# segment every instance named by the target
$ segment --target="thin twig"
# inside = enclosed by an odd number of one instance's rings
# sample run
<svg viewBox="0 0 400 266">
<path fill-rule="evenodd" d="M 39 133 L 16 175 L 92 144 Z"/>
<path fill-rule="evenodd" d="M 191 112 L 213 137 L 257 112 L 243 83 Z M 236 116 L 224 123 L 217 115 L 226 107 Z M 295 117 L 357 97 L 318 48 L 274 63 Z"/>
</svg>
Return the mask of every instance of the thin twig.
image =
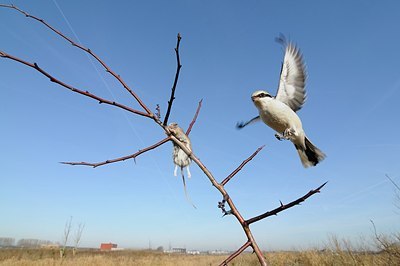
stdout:
<svg viewBox="0 0 400 266">
<path fill-rule="evenodd" d="M 198 104 L 198 106 L 193 119 L 188 128 L 186 132 L 187 137 L 190 133 L 192 129 L 192 128 L 196 121 L 199 114 L 199 112 L 201 108 L 203 99 L 201 99 Z"/>
<path fill-rule="evenodd" d="M 250 161 L 266 146 L 264 145 L 260 147 L 250 156 L 250 157 L 243 161 L 241 165 L 236 169 L 222 181 L 221 184 L 222 186 L 226 185 L 226 183 L 230 181 L 231 177 L 232 179 L 234 175 L 235 175 Z"/>
<path fill-rule="evenodd" d="M 171 90 L 170 100 L 168 101 L 168 105 L 165 118 L 163 124 L 165 126 L 167 125 L 171 110 L 173 102 L 173 101 L 175 98 L 175 92 L 177 84 L 179 77 L 180 70 L 182 66 L 180 62 L 179 47 L 181 39 L 181 37 L 180 33 L 178 33 L 177 38 L 177 42 L 175 50 L 177 62 L 177 67 L 174 81 L 173 86 Z"/>
<path fill-rule="evenodd" d="M 280 212 L 299 204 L 304 201 L 311 196 L 317 193 L 320 193 L 320 190 L 328 183 L 326 182 L 322 184 L 322 185 L 315 189 L 308 192 L 308 193 L 301 197 L 285 205 L 281 202 L 280 203 L 281 205 L 277 208 L 271 211 L 266 212 L 260 215 L 247 220 L 246 223 L 249 225 L 265 218 L 273 215 L 277 215 Z"/>
<path fill-rule="evenodd" d="M 63 164 L 73 165 L 77 165 L 90 166 L 94 168 L 100 166 L 107 164 L 123 161 L 130 159 L 134 159 L 138 156 L 146 152 L 156 148 L 167 142 L 171 140 L 171 139 L 172 138 L 168 137 L 160 141 L 155 144 L 143 149 L 142 149 L 135 153 L 127 156 L 125 156 L 118 158 L 97 163 L 81 162 L 59 162 Z"/>
<path fill-rule="evenodd" d="M 89 97 L 96 100 L 101 104 L 103 103 L 115 106 L 130 112 L 133 113 L 143 116 L 147 117 L 152 118 L 150 114 L 137 110 L 133 109 L 127 106 L 114 101 L 112 101 L 105 99 L 93 94 L 86 90 L 86 91 L 81 90 L 74 87 L 59 80 L 50 74 L 40 67 L 39 67 L 37 63 L 31 63 L 23 60 L 19 58 L 6 53 L 2 51 L 0 51 L 0 57 L 2 57 L 8 59 L 21 63 L 32 68 L 36 70 L 45 76 L 50 79 L 50 81 L 58 84 L 68 89 L 73 92 Z"/>
<path fill-rule="evenodd" d="M 31 15 L 24 11 L 13 5 L 9 5 L 1 4 L 0 7 L 10 8 L 15 10 L 21 13 L 27 17 L 35 20 L 41 23 L 61 37 L 67 41 L 72 45 L 86 52 L 96 59 L 105 69 L 109 73 L 117 79 L 120 83 L 135 99 L 141 107 L 142 107 L 150 117 L 154 116 L 150 110 L 135 93 L 130 88 L 120 76 L 110 69 L 110 67 L 95 54 L 92 50 L 85 47 L 75 42 L 70 38 L 65 35 L 60 31 L 56 29 L 42 19 L 35 16 Z"/>
</svg>

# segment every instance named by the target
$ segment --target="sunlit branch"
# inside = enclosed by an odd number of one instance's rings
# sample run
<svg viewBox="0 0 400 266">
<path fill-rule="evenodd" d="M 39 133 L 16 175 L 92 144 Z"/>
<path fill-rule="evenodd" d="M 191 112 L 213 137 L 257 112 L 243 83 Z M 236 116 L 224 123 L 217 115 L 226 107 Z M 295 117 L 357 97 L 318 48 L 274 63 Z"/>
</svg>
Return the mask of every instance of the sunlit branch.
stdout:
<svg viewBox="0 0 400 266">
<path fill-rule="evenodd" d="M 251 246 L 251 242 L 249 241 L 248 241 L 236 251 L 233 253 L 225 260 L 219 265 L 222 266 L 227 266 L 229 262 L 233 260 L 236 257 L 241 254 L 244 250 L 250 246 Z"/>
<path fill-rule="evenodd" d="M 222 185 L 224 186 L 227 182 L 229 182 L 231 178 L 235 175 L 250 161 L 266 146 L 264 145 L 260 147 L 250 156 L 250 157 L 243 161 L 241 165 L 236 169 L 222 181 L 221 184 Z"/>
<path fill-rule="evenodd" d="M 247 220 L 246 222 L 249 226 L 252 223 L 256 222 L 265 218 L 273 215 L 277 215 L 280 212 L 290 208 L 296 205 L 298 205 L 313 195 L 317 193 L 320 193 L 320 190 L 328 183 L 326 182 L 322 184 L 322 185 L 315 189 L 308 192 L 308 193 L 301 197 L 289 203 L 284 205 L 281 201 L 281 205 L 279 207 L 273 210 L 264 213 L 260 215 Z"/>
<path fill-rule="evenodd" d="M 130 159 L 134 159 L 138 156 L 146 152 L 156 148 L 169 141 L 170 141 L 170 137 L 167 137 L 159 142 L 146 148 L 142 149 L 135 153 L 127 156 L 125 156 L 118 158 L 96 163 L 82 162 L 59 162 L 63 164 L 73 165 L 77 165 L 90 166 L 95 168 L 96 167 L 100 166 L 117 162 L 124 161 Z"/>
<path fill-rule="evenodd" d="M 199 112 L 201 108 L 203 99 L 201 99 L 198 104 L 198 106 L 193 119 L 188 128 L 186 132 L 186 135 L 189 135 L 192 129 L 192 128 L 196 121 L 199 114 Z"/>
<path fill-rule="evenodd" d="M 0 7 L 10 8 L 15 10 L 21 13 L 27 17 L 35 20 L 41 23 L 54 32 L 70 43 L 74 46 L 86 52 L 96 59 L 106 70 L 109 73 L 117 79 L 120 83 L 135 99 L 141 107 L 145 110 L 149 117 L 154 116 L 150 110 L 135 93 L 130 88 L 120 76 L 110 69 L 110 67 L 95 54 L 92 50 L 85 47 L 75 42 L 70 38 L 65 35 L 60 31 L 56 29 L 42 19 L 35 16 L 31 15 L 15 6 L 11 5 L 0 4 Z"/>
<path fill-rule="evenodd" d="M 236 207 L 233 201 L 230 197 L 228 193 L 225 189 L 224 186 L 218 183 L 213 175 L 199 159 L 189 150 L 173 135 L 171 135 L 171 140 L 175 142 L 199 167 L 207 177 L 211 183 L 222 195 L 224 199 L 231 209 L 230 212 L 238 221 L 242 227 L 242 228 L 248 239 L 251 243 L 252 248 L 258 259 L 261 265 L 266 265 L 264 257 L 261 250 L 257 244 L 249 227 L 245 220 Z"/>
<path fill-rule="evenodd" d="M 23 64 L 32 68 L 36 70 L 45 76 L 50 79 L 50 81 L 58 84 L 68 89 L 73 92 L 83 95 L 96 100 L 101 104 L 103 103 L 115 106 L 130 112 L 133 113 L 143 116 L 151 118 L 151 116 L 147 113 L 137 110 L 136 110 L 124 105 L 117 102 L 108 100 L 95 95 L 86 90 L 86 91 L 81 90 L 74 87 L 59 80 L 50 74 L 40 67 L 39 67 L 37 63 L 31 63 L 6 53 L 2 51 L 0 51 L 0 57 L 1 57 L 15 61 Z"/>
</svg>

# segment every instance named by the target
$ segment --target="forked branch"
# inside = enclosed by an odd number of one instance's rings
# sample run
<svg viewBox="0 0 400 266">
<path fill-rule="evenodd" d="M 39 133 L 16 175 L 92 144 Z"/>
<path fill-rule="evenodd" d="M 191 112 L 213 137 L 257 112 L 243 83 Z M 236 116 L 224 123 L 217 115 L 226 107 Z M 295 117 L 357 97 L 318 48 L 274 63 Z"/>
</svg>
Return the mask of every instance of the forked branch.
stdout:
<svg viewBox="0 0 400 266">
<path fill-rule="evenodd" d="M 59 163 L 71 165 L 76 165 L 91 166 L 94 168 L 104 165 L 113 163 L 123 161 L 130 159 L 134 159 L 138 156 L 146 152 L 154 149 L 171 140 L 171 138 L 170 137 L 166 137 L 166 138 L 160 141 L 155 144 L 148 147 L 140 150 L 137 152 L 133 154 L 114 159 L 107 160 L 102 162 L 95 163 L 83 162 L 61 162 Z"/>
<path fill-rule="evenodd" d="M 112 71 L 110 67 L 95 54 L 92 50 L 85 47 L 75 42 L 60 31 L 56 29 L 42 19 L 35 16 L 31 15 L 24 11 L 13 5 L 0 4 L 0 7 L 10 8 L 15 10 L 29 18 L 33 19 L 41 23 L 58 35 L 67 41 L 72 45 L 88 53 L 100 63 L 105 69 L 109 73 L 120 82 L 123 87 L 132 95 L 139 104 L 146 112 L 150 117 L 153 116 L 150 110 L 142 101 L 135 92 L 133 92 L 130 88 L 121 77 L 121 76 Z"/>
<path fill-rule="evenodd" d="M 153 118 L 150 114 L 131 108 L 127 106 L 114 101 L 112 101 L 105 99 L 93 94 L 86 90 L 86 91 L 78 89 L 66 83 L 61 81 L 53 76 L 43 69 L 36 63 L 31 63 L 9 54 L 3 51 L 0 51 L 0 57 L 12 60 L 23 64 L 36 70 L 46 77 L 50 79 L 50 81 L 56 83 L 69 90 L 76 93 L 83 95 L 96 100 L 101 104 L 103 103 L 118 107 L 132 113 L 150 118 Z"/>
</svg>

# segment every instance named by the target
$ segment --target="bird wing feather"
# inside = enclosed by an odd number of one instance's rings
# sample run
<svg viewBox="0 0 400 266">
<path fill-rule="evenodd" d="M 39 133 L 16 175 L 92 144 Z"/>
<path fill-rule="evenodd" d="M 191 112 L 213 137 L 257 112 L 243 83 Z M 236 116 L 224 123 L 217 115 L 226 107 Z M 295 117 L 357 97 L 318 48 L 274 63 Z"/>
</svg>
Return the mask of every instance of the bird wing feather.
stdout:
<svg viewBox="0 0 400 266">
<path fill-rule="evenodd" d="M 301 109 L 306 99 L 305 83 L 307 74 L 306 73 L 306 69 L 301 52 L 300 53 L 299 49 L 293 44 L 289 42 L 287 45 L 285 40 L 281 39 L 281 41 L 285 46 L 285 52 L 284 59 L 282 65 L 279 84 L 278 90 L 275 98 L 280 101 L 287 105 L 294 111 Z"/>
</svg>

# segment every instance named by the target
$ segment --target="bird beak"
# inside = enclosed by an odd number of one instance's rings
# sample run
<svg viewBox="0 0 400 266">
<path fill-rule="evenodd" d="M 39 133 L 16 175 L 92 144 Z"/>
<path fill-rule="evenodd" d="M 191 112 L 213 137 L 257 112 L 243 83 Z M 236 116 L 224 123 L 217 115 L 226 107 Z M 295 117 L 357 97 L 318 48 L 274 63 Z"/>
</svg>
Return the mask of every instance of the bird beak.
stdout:
<svg viewBox="0 0 400 266">
<path fill-rule="evenodd" d="M 254 96 L 251 97 L 251 98 L 254 103 L 256 97 Z"/>
</svg>

